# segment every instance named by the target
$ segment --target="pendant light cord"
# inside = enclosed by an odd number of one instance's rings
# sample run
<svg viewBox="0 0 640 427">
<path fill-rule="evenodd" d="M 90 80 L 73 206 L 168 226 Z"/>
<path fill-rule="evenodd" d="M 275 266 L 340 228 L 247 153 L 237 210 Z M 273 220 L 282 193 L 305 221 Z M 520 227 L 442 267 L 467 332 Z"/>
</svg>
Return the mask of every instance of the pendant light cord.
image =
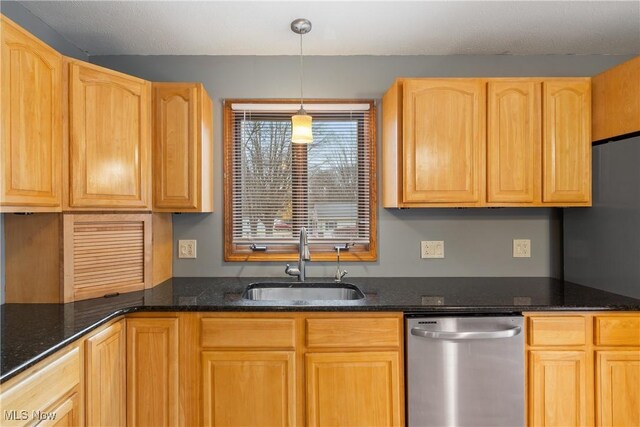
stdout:
<svg viewBox="0 0 640 427">
<path fill-rule="evenodd" d="M 301 109 L 303 109 L 303 43 L 302 39 L 303 35 L 304 34 L 300 33 L 300 91 L 301 95 L 300 99 Z"/>
</svg>

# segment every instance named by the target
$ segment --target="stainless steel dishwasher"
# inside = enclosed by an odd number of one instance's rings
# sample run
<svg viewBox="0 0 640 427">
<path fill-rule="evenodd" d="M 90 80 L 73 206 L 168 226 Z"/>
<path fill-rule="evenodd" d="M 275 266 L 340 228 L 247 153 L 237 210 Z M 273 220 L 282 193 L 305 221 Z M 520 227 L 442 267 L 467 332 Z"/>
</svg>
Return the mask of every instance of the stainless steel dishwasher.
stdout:
<svg viewBox="0 0 640 427">
<path fill-rule="evenodd" d="M 447 317 L 415 317 L 408 315 L 406 319 L 408 414 L 408 426 L 413 427 L 482 427 L 495 426 L 516 427 L 525 425 L 525 390 L 523 317 L 519 315 Z"/>
</svg>

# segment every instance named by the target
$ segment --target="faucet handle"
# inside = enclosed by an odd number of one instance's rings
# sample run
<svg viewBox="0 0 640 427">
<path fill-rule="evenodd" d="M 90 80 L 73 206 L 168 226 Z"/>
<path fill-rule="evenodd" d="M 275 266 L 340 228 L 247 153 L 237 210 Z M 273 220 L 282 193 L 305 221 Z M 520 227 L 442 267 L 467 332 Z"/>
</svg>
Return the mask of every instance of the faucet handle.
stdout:
<svg viewBox="0 0 640 427">
<path fill-rule="evenodd" d="M 334 281 L 338 283 L 340 283 L 343 277 L 349 273 L 345 270 L 341 270 L 338 268 L 336 272 L 335 278 Z"/>
<path fill-rule="evenodd" d="M 293 276 L 299 276 L 300 273 L 298 268 L 293 268 L 288 264 L 286 264 L 285 270 L 285 274 Z"/>
</svg>

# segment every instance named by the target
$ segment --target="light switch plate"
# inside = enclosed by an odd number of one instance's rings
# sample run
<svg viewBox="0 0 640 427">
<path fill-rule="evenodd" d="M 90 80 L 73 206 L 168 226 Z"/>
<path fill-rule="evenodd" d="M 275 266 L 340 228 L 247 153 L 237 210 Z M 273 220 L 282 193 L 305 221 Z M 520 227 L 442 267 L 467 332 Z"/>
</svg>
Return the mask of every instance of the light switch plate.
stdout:
<svg viewBox="0 0 640 427">
<path fill-rule="evenodd" d="M 192 258 L 192 259 L 197 257 L 196 249 L 197 249 L 197 240 L 178 240 L 178 258 Z"/>
<path fill-rule="evenodd" d="M 531 243 L 530 239 L 513 239 L 513 258 L 519 257 L 530 258 L 531 256 Z"/>
<path fill-rule="evenodd" d="M 444 251 L 444 241 L 421 241 L 421 258 L 445 258 Z"/>
</svg>

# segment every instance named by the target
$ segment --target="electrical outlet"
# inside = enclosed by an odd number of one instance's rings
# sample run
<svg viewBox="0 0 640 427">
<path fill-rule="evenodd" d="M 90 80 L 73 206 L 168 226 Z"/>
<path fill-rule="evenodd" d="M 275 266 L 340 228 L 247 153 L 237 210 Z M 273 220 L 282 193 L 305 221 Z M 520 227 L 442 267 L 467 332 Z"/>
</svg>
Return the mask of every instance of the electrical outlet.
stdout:
<svg viewBox="0 0 640 427">
<path fill-rule="evenodd" d="M 197 240 L 178 240 L 178 258 L 196 258 L 196 248 Z"/>
<path fill-rule="evenodd" d="M 520 257 L 531 258 L 531 243 L 530 239 L 513 239 L 513 257 Z"/>
<path fill-rule="evenodd" d="M 421 258 L 445 258 L 444 251 L 444 241 L 421 241 Z"/>
</svg>

